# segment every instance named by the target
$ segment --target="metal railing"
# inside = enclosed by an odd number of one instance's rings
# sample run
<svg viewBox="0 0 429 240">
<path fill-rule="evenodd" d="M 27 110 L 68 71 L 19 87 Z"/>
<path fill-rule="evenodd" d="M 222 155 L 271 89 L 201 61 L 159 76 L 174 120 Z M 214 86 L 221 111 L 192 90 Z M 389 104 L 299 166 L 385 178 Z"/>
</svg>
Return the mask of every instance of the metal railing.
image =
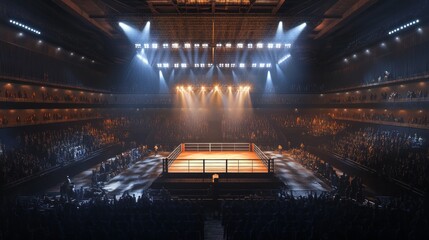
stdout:
<svg viewBox="0 0 429 240">
<path fill-rule="evenodd" d="M 253 150 L 256 154 L 261 160 L 267 169 L 269 173 L 273 173 L 274 171 L 274 159 L 270 159 L 265 153 L 264 154 L 256 144 L 252 144 L 253 146 Z"/>
<path fill-rule="evenodd" d="M 251 144 L 249 143 L 184 143 L 184 150 L 187 151 L 251 151 Z"/>
<path fill-rule="evenodd" d="M 264 163 L 259 159 L 175 159 L 173 164 L 170 166 L 168 166 L 168 172 L 171 173 L 267 173 L 267 169 Z"/>
</svg>

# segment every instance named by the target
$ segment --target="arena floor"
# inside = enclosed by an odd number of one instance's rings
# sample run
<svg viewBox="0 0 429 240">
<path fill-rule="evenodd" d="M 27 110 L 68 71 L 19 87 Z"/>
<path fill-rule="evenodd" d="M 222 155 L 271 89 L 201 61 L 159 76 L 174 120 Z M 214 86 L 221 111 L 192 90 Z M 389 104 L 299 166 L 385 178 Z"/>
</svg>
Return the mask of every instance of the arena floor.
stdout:
<svg viewBox="0 0 429 240">
<path fill-rule="evenodd" d="M 198 152 L 188 151 L 186 152 L 182 152 L 172 164 L 169 168 L 170 173 L 202 173 L 205 168 L 205 172 L 216 173 L 223 173 L 227 172 L 234 173 L 267 173 L 267 168 L 256 154 L 257 153 L 246 151 L 222 151 L 216 152 L 204 151 Z"/>
</svg>

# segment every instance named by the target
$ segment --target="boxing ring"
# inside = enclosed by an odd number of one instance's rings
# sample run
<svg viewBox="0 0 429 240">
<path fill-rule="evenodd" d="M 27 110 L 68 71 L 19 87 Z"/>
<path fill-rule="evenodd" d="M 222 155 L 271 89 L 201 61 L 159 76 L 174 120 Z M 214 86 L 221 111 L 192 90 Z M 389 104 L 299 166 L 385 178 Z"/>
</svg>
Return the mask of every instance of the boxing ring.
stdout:
<svg viewBox="0 0 429 240">
<path fill-rule="evenodd" d="M 268 157 L 253 143 L 182 143 L 176 147 L 174 151 L 170 153 L 168 157 L 163 160 L 163 173 L 274 173 L 274 161 Z"/>
</svg>

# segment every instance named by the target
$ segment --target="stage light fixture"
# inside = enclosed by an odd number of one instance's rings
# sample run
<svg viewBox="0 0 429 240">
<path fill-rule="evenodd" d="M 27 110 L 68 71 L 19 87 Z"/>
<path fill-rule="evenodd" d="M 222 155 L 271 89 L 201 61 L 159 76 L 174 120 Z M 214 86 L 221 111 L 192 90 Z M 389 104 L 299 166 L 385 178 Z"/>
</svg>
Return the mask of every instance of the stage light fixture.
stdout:
<svg viewBox="0 0 429 240">
<path fill-rule="evenodd" d="M 222 44 L 221 43 L 217 43 L 216 46 L 217 47 L 222 47 Z"/>
<path fill-rule="evenodd" d="M 18 26 L 24 29 L 37 34 L 40 35 L 41 33 L 41 32 L 26 25 L 11 19 L 8 21 L 14 25 Z"/>
<path fill-rule="evenodd" d="M 208 44 L 207 43 L 203 43 L 202 46 L 202 48 L 208 48 Z"/>
<path fill-rule="evenodd" d="M 179 63 L 174 63 L 174 68 L 179 68 Z"/>
<path fill-rule="evenodd" d="M 283 63 L 285 61 L 292 56 L 289 54 L 288 54 L 286 55 L 279 60 L 278 63 L 279 64 Z"/>
<path fill-rule="evenodd" d="M 232 44 L 230 43 L 226 43 L 225 46 L 227 48 L 231 48 L 232 46 Z"/>
<path fill-rule="evenodd" d="M 272 43 L 268 43 L 267 47 L 270 49 L 272 49 L 274 46 L 274 44 Z"/>
<path fill-rule="evenodd" d="M 245 68 L 245 64 L 244 63 L 240 63 L 239 66 L 241 68 Z"/>
<path fill-rule="evenodd" d="M 176 49 L 179 48 L 179 44 L 177 43 L 173 43 L 172 46 L 172 48 Z"/>
<path fill-rule="evenodd" d="M 256 68 L 257 66 L 257 64 L 256 63 L 252 63 L 251 67 L 252 65 L 252 68 Z"/>
<path fill-rule="evenodd" d="M 188 91 L 192 91 L 193 90 L 192 86 L 189 85 L 188 87 Z"/>
<path fill-rule="evenodd" d="M 253 44 L 252 43 L 248 43 L 247 46 L 247 48 L 251 49 L 252 47 L 253 49 Z"/>
<path fill-rule="evenodd" d="M 142 45 L 144 46 L 143 47 L 146 49 L 147 49 L 151 46 L 147 43 L 146 43 Z"/>
<path fill-rule="evenodd" d="M 168 43 L 164 43 L 163 46 L 163 48 L 166 48 L 164 49 L 169 48 L 169 44 Z"/>
<path fill-rule="evenodd" d="M 280 49 L 281 48 L 281 44 L 280 43 L 276 43 L 275 46 L 275 48 Z"/>
<path fill-rule="evenodd" d="M 203 68 L 205 68 L 205 63 L 200 63 L 200 67 Z"/>
<path fill-rule="evenodd" d="M 157 49 L 158 48 L 158 44 L 156 43 L 152 43 L 152 47 L 153 49 Z"/>
<path fill-rule="evenodd" d="M 191 44 L 189 43 L 185 43 L 184 46 L 184 48 L 188 48 L 187 49 L 191 48 Z"/>
<path fill-rule="evenodd" d="M 271 68 L 271 63 L 266 63 L 265 67 L 266 65 L 266 68 Z"/>
<path fill-rule="evenodd" d="M 264 68 L 265 67 L 265 63 L 260 63 L 259 66 L 259 68 Z"/>
<path fill-rule="evenodd" d="M 194 46 L 194 48 L 199 48 L 200 46 L 200 44 L 199 43 L 195 43 Z"/>
<path fill-rule="evenodd" d="M 162 64 L 161 63 L 157 63 L 157 67 L 160 68 L 162 68 Z"/>
<path fill-rule="evenodd" d="M 291 43 L 287 43 L 285 44 L 285 48 L 286 48 L 290 49 L 292 45 Z"/>
<path fill-rule="evenodd" d="M 243 48 L 243 43 L 238 43 L 237 46 L 237 48 Z"/>
<path fill-rule="evenodd" d="M 185 63 L 181 63 L 181 68 L 187 68 L 187 64 Z"/>
<path fill-rule="evenodd" d="M 263 43 L 257 43 L 257 48 L 263 48 Z"/>
<path fill-rule="evenodd" d="M 235 68 L 236 66 L 236 64 L 235 63 L 231 63 L 230 66 L 231 68 Z"/>
<path fill-rule="evenodd" d="M 169 63 L 163 63 L 163 68 L 169 68 Z"/>
<path fill-rule="evenodd" d="M 199 68 L 200 67 L 198 63 L 195 63 L 194 66 L 195 68 Z"/>
</svg>

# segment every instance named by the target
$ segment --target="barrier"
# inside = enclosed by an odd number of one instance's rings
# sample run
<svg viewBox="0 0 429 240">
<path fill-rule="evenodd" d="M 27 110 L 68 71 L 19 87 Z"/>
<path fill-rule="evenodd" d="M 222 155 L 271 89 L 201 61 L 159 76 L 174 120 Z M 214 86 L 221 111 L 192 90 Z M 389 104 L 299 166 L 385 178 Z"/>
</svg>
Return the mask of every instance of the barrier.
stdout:
<svg viewBox="0 0 429 240">
<path fill-rule="evenodd" d="M 271 159 L 263 153 L 258 146 L 252 143 L 252 148 L 253 150 L 261 160 L 267 168 L 267 169 L 269 173 L 274 173 L 274 159 Z"/>
<path fill-rule="evenodd" d="M 176 163 L 173 168 L 169 166 L 168 172 L 171 173 L 267 173 L 267 169 L 261 161 L 260 159 L 177 159 L 181 162 L 178 164 Z"/>
<path fill-rule="evenodd" d="M 163 159 L 163 172 L 166 173 L 170 172 L 181 173 L 274 173 L 274 160 L 265 155 L 255 144 L 245 143 L 183 143 L 178 146 L 171 152 L 167 158 Z M 230 151 L 243 152 L 254 152 L 260 159 L 253 159 L 249 158 L 245 159 L 188 159 L 181 157 L 182 159 L 178 158 L 182 152 L 221 152 L 225 151 L 232 152 Z M 173 166 L 171 165 L 175 162 Z"/>
<path fill-rule="evenodd" d="M 184 143 L 184 150 L 187 151 L 251 151 L 251 144 L 249 143 Z"/>
</svg>

